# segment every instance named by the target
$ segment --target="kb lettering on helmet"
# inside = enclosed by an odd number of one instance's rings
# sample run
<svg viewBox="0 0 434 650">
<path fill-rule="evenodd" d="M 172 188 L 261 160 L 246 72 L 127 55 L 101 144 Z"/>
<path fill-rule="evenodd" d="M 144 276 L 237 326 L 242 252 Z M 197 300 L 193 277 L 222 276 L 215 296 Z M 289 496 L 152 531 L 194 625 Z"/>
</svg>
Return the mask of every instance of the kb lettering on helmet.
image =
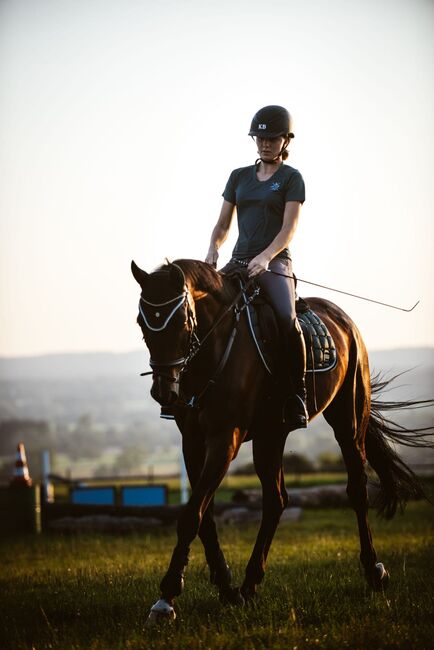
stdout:
<svg viewBox="0 0 434 650">
<path fill-rule="evenodd" d="M 262 108 L 255 114 L 252 120 L 250 130 L 248 135 L 252 137 L 263 136 L 265 131 L 268 138 L 283 136 L 291 138 L 294 138 L 292 119 L 288 111 L 283 107 L 275 105 L 271 105 Z"/>
</svg>

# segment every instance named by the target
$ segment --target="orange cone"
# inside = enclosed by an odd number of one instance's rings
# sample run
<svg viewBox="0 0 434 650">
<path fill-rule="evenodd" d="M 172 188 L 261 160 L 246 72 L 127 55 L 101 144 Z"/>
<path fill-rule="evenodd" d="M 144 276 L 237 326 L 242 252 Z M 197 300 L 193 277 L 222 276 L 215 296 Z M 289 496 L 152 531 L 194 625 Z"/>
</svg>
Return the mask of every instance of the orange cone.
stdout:
<svg viewBox="0 0 434 650">
<path fill-rule="evenodd" d="M 24 445 L 23 443 L 19 443 L 17 448 L 16 457 L 13 475 L 10 485 L 19 485 L 32 486 L 32 480 L 29 473 L 25 451 Z"/>
</svg>

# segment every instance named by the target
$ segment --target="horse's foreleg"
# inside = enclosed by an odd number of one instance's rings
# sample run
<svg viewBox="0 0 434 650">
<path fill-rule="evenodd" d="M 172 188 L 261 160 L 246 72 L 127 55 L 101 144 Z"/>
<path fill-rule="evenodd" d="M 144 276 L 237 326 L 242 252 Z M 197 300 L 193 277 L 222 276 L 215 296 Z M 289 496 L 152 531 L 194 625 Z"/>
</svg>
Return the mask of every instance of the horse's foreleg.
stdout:
<svg viewBox="0 0 434 650">
<path fill-rule="evenodd" d="M 264 578 L 266 562 L 269 550 L 282 513 L 288 503 L 288 498 L 284 483 L 284 478 L 282 468 L 282 457 L 286 436 L 282 436 L 273 443 L 260 438 L 253 441 L 253 455 L 256 470 L 262 485 L 263 502 L 262 507 L 262 520 L 253 551 L 247 566 L 244 581 L 241 588 L 241 593 L 245 599 L 252 598 L 256 592 L 257 587 Z"/>
<path fill-rule="evenodd" d="M 175 597 L 181 594 L 184 583 L 184 570 L 188 562 L 190 546 L 200 529 L 206 511 L 217 489 L 226 473 L 234 454 L 231 434 L 230 443 L 222 437 L 207 445 L 204 462 L 198 481 L 194 487 L 189 501 L 184 508 L 179 518 L 177 528 L 177 543 L 173 552 L 168 570 L 160 585 L 162 599 L 171 605 Z M 209 530 L 209 519 L 206 524 L 204 534 Z M 216 562 L 221 558 L 218 554 L 212 558 Z"/>
<path fill-rule="evenodd" d="M 204 548 L 206 560 L 210 570 L 210 582 L 218 588 L 221 599 L 230 600 L 235 597 L 235 593 L 231 586 L 232 578 L 231 572 L 220 546 L 214 516 L 214 499 L 213 497 L 203 515 L 198 534 Z M 198 482 L 204 465 L 205 455 L 205 449 L 202 436 L 192 436 L 190 431 L 185 431 L 183 437 L 183 453 L 190 484 L 194 490 Z"/>
</svg>

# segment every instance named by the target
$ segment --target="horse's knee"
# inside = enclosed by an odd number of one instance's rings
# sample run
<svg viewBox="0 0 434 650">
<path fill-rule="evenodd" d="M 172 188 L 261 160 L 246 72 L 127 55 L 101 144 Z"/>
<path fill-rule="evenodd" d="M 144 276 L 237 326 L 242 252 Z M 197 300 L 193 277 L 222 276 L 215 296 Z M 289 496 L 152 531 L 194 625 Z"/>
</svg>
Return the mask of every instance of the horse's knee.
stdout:
<svg viewBox="0 0 434 650">
<path fill-rule="evenodd" d="M 201 522 L 201 518 L 198 510 L 193 508 L 188 508 L 189 504 L 186 504 L 180 514 L 178 520 L 177 525 L 177 529 L 178 539 L 183 537 L 184 534 L 195 537 L 199 530 Z"/>
<path fill-rule="evenodd" d="M 282 494 L 281 490 L 277 491 L 268 492 L 264 491 L 263 496 L 263 513 L 270 517 L 279 519 L 283 511 L 286 507 L 288 503 L 288 496 L 285 490 Z"/>
<path fill-rule="evenodd" d="M 263 512 L 267 512 L 280 515 L 287 506 L 289 501 L 288 495 L 284 483 L 283 474 L 280 469 L 276 470 L 272 465 L 264 462 L 264 458 L 259 459 L 256 455 L 255 460 L 255 468 L 262 485 L 263 503 Z"/>
</svg>

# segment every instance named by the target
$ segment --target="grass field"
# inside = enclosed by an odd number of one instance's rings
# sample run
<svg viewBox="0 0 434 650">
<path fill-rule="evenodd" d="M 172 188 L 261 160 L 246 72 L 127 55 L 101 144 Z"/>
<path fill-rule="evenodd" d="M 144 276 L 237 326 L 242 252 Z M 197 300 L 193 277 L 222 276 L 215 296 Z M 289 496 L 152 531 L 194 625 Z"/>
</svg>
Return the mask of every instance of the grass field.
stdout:
<svg viewBox="0 0 434 650">
<path fill-rule="evenodd" d="M 166 567 L 175 538 L 174 528 L 142 535 L 117 536 L 87 535 L 64 537 L 55 535 L 2 539 L 0 543 L 2 562 L 0 592 L 0 646 L 3 650 L 24 648 L 101 649 L 237 649 L 241 650 L 323 648 L 432 648 L 434 636 L 433 581 L 434 572 L 432 507 L 424 503 L 411 503 L 405 515 L 386 523 L 371 515 L 377 552 L 391 573 L 391 584 L 387 593 L 371 593 L 366 587 L 358 565 L 358 542 L 354 514 L 349 510 L 304 511 L 301 522 L 281 524 L 270 553 L 268 570 L 255 604 L 242 608 L 222 607 L 208 581 L 208 573 L 200 544 L 194 542 L 183 596 L 177 600 L 177 622 L 170 628 L 151 632 L 144 627 L 149 608 L 157 599 L 159 581 Z M 257 531 L 255 526 L 238 528 L 226 526 L 221 529 L 222 544 L 234 574 L 239 584 Z"/>
</svg>

